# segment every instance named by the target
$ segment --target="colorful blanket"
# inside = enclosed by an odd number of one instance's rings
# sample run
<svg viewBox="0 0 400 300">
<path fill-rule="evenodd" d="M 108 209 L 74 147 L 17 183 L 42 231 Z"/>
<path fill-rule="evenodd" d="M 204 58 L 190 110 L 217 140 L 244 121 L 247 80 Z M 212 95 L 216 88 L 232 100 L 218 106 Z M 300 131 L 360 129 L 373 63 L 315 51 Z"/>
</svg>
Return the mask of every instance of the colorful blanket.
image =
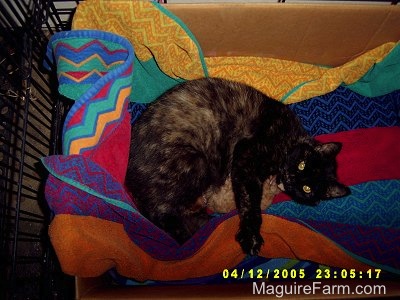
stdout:
<svg viewBox="0 0 400 300">
<path fill-rule="evenodd" d="M 400 162 L 399 125 L 400 81 L 396 79 L 400 69 L 400 45 L 393 43 L 385 44 L 340 67 L 334 68 L 321 67 L 292 62 L 258 58 L 203 58 L 195 38 L 181 22 L 158 4 L 145 1 L 87 1 L 79 6 L 74 21 L 74 30 L 57 34 L 49 41 L 48 56 L 56 62 L 61 93 L 75 101 L 65 120 L 63 131 L 63 154 L 42 158 L 50 174 L 46 183 L 46 198 L 55 216 L 48 231 L 64 272 L 73 275 L 86 277 L 97 276 L 111 269 L 121 276 L 139 281 L 151 280 L 162 281 L 187 280 L 191 282 L 204 278 L 206 282 L 213 276 L 221 276 L 223 270 L 250 265 L 245 262 L 258 260 L 246 258 L 235 239 L 239 221 L 236 211 L 215 217 L 182 246 L 142 216 L 123 185 L 129 151 L 131 114 L 136 117 L 157 95 L 183 80 L 210 75 L 251 82 L 254 86 L 288 104 L 300 118 L 308 131 L 322 141 L 342 141 L 343 149 L 338 158 L 340 180 L 351 187 L 352 194 L 342 199 L 324 202 L 316 207 L 305 207 L 288 200 L 284 194 L 278 195 L 269 209 L 264 212 L 261 232 L 265 241 L 259 257 L 276 260 L 269 265 L 297 267 L 304 264 L 289 263 L 303 261 L 336 268 L 363 270 L 378 268 L 387 274 L 400 275 L 400 269 Z M 130 34 L 118 32 L 126 27 L 122 22 L 131 21 Z M 282 76 L 268 78 L 274 72 Z M 128 15 L 121 19 L 120 13 Z M 244 71 L 249 77 L 242 77 Z"/>
</svg>

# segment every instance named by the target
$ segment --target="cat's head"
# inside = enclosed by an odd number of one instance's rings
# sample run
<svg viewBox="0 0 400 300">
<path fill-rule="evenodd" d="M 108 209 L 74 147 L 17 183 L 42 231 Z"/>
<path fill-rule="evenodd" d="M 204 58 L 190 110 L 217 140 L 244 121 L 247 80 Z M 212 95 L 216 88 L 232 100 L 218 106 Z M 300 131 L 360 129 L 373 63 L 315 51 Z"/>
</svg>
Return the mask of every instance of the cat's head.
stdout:
<svg viewBox="0 0 400 300">
<path fill-rule="evenodd" d="M 333 143 L 319 143 L 316 145 L 311 145 L 306 143 L 298 145 L 288 156 L 287 161 L 283 164 L 277 177 L 277 182 L 282 189 L 297 202 L 309 205 L 314 205 L 318 204 L 320 200 L 325 200 L 345 196 L 351 193 L 349 188 L 337 181 L 336 172 L 337 168 L 336 157 L 342 147 L 341 143 L 331 142 Z"/>
</svg>

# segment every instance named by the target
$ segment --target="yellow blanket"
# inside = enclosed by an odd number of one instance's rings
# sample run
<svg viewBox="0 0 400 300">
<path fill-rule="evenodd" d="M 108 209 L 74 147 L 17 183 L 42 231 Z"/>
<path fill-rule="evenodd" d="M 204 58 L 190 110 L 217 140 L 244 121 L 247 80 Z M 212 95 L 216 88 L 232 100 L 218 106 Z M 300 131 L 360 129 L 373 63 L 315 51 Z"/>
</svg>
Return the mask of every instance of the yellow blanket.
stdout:
<svg viewBox="0 0 400 300">
<path fill-rule="evenodd" d="M 244 82 L 258 89 L 273 98 L 288 104 L 297 102 L 330 92 L 337 88 L 342 83 L 351 84 L 359 80 L 375 64 L 380 62 L 395 47 L 396 43 L 388 43 L 369 51 L 355 59 L 341 66 L 333 68 L 277 59 L 257 57 L 211 57 L 203 58 L 201 50 L 195 38 L 181 21 L 160 5 L 146 1 L 117 0 L 113 1 L 99 0 L 87 0 L 79 5 L 73 21 L 73 29 L 93 29 L 109 31 L 122 36 L 131 41 L 139 61 L 145 63 L 154 59 L 162 72 L 173 78 L 188 80 L 206 76 L 219 77 Z"/>
<path fill-rule="evenodd" d="M 387 43 L 366 53 L 351 61 L 339 67 L 332 68 L 270 58 L 254 57 L 220 57 L 206 58 L 209 75 L 244 82 L 260 90 L 272 98 L 279 100 L 288 104 L 301 101 L 325 94 L 334 90 L 343 83 L 349 85 L 359 80 L 374 64 L 379 62 L 395 47 L 396 43 Z"/>
</svg>

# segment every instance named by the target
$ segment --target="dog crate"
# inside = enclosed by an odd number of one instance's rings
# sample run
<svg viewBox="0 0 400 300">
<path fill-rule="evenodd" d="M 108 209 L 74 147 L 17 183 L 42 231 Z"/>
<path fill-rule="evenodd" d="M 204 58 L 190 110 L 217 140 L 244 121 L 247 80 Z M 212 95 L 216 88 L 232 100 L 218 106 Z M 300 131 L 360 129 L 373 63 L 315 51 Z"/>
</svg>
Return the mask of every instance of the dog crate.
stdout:
<svg viewBox="0 0 400 300">
<path fill-rule="evenodd" d="M 74 297 L 73 278 L 62 273 L 52 250 L 47 233 L 48 225 L 52 217 L 43 196 L 43 184 L 46 174 L 39 161 L 41 157 L 59 153 L 59 140 L 63 119 L 70 105 L 69 100 L 58 95 L 56 75 L 43 71 L 42 66 L 46 47 L 50 36 L 55 32 L 69 29 L 69 22 L 79 0 L 0 0 L 0 7 L 0 222 L 0 299 L 69 299 Z M 379 1 L 395 4 L 399 1 Z"/>
<path fill-rule="evenodd" d="M 44 53 L 49 38 L 55 31 L 66 30 L 68 26 L 68 20 L 77 1 L 64 1 L 60 7 L 58 1 L 38 0 L 1 0 L 0 5 L 0 215 L 0 241 L 1 245 L 0 274 L 0 299 L 60 299 L 73 297 L 73 288 L 71 279 L 62 274 L 50 246 L 47 234 L 47 229 L 51 216 L 44 199 L 42 185 L 45 174 L 39 161 L 40 157 L 58 153 L 58 133 L 67 104 L 55 94 L 56 78 L 44 72 L 42 68 Z"/>
</svg>

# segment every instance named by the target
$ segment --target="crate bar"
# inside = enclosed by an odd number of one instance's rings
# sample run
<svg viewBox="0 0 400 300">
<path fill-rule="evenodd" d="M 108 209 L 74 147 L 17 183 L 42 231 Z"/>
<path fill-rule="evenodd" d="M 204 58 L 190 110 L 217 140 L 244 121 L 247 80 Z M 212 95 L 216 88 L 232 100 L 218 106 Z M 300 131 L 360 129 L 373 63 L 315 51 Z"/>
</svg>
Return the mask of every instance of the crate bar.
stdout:
<svg viewBox="0 0 400 300">
<path fill-rule="evenodd" d="M 50 92 L 44 88 L 38 81 L 33 79 L 32 81 L 32 85 L 34 86 L 36 91 L 40 94 L 40 99 L 45 101 L 41 101 L 40 104 L 42 104 L 45 109 L 49 111 L 51 108 L 53 104 L 51 99 L 48 94 Z M 41 79 L 43 80 L 43 84 L 46 84 L 47 88 L 50 90 L 51 87 L 48 84 L 45 80 L 46 79 Z M 48 105 L 50 107 L 45 106 L 44 104 Z"/>
<path fill-rule="evenodd" d="M 45 219 L 42 215 L 38 215 L 38 214 L 23 210 L 21 210 L 21 215 L 24 217 L 21 217 L 21 220 L 25 221 L 29 220 L 33 222 L 40 223 L 38 222 L 42 223 Z M 8 209 L 12 212 L 15 212 L 15 208 L 10 208 Z M 11 219 L 13 219 L 12 215 L 11 217 L 10 215 Z M 0 205 L 0 206 L 4 206 L 2 205 Z"/>
<path fill-rule="evenodd" d="M 39 117 L 35 117 L 35 120 L 39 122 L 43 125 L 50 123 L 51 119 L 45 114 L 43 112 L 38 106 L 36 101 L 32 101 L 31 104 L 32 107 L 36 109 L 36 110 L 40 115 L 43 120 L 42 122 Z M 43 134 L 41 135 L 44 137 L 46 137 Z M 45 120 L 46 122 L 46 123 L 44 122 Z"/>
<path fill-rule="evenodd" d="M 22 141 L 20 156 L 20 171 L 18 175 L 17 197 L 16 202 L 16 210 L 14 231 L 15 233 L 13 243 L 14 243 L 12 251 L 12 263 L 11 268 L 12 272 L 11 277 L 11 289 L 14 291 L 16 288 L 17 273 L 16 272 L 18 247 L 19 235 L 19 229 L 20 215 L 22 195 L 22 191 L 23 173 L 25 162 L 26 143 L 23 138 Z M 24 39 L 23 48 L 24 46 L 23 53 L 26 53 L 26 65 L 25 65 L 23 60 L 21 63 L 21 67 L 23 66 L 27 66 L 29 71 L 33 69 L 31 68 L 32 64 L 32 41 L 27 35 L 26 37 L 26 31 L 23 35 Z M 25 78 L 26 87 L 25 92 L 24 118 L 26 121 L 29 117 L 29 105 L 31 100 L 30 93 L 30 75 Z M 22 131 L 23 137 L 27 135 L 28 122 L 24 121 Z M 34 24 L 25 24 L 25 27 L 28 28 Z M 28 20 L 29 15 L 26 15 L 26 20 Z"/>
<path fill-rule="evenodd" d="M 24 199 L 28 199 L 34 201 L 38 201 L 37 196 L 38 195 L 34 195 L 23 193 L 22 195 Z M 13 195 L 17 194 L 16 193 L 12 191 L 10 193 Z"/>
<path fill-rule="evenodd" d="M 9 11 L 8 12 L 7 16 L 10 18 L 7 18 L 11 27 L 19 27 L 23 24 L 25 20 L 23 19 L 22 18 L 21 14 L 22 14 L 27 11 L 22 9 L 18 10 L 20 11 L 16 10 L 15 5 L 18 5 L 18 1 L 14 1 L 11 4 L 9 0 L 3 0 L 3 5 L 6 4 L 7 6 L 8 7 L 3 6 L 5 11 Z M 18 22 L 18 23 L 16 22 L 17 20 Z"/>
<path fill-rule="evenodd" d="M 21 164 L 20 163 L 17 156 L 11 155 L 8 151 L 7 153 L 3 153 L 5 158 L 10 159 L 11 159 L 15 162 L 19 164 Z M 25 164 L 26 168 L 32 171 L 36 171 L 36 169 L 28 164 Z M 1 166 L 6 168 L 10 168 L 11 167 L 10 164 L 6 164 L 3 162 L 1 162 Z M 25 154 L 31 158 L 35 159 L 38 161 L 37 157 L 32 155 L 33 154 Z M 1 175 L 5 177 L 3 178 L 8 178 L 5 173 Z M 18 150 L 20 149 L 16 149 L 14 150 Z M 6 144 L 7 146 L 9 145 L 7 144 Z"/>
<path fill-rule="evenodd" d="M 25 138 L 27 136 L 31 138 L 36 142 L 40 143 L 42 142 L 29 132 L 24 132 L 25 123 L 29 124 L 31 123 L 24 120 L 23 125 L 22 127 L 18 126 L 13 127 L 9 124 L 5 124 L 4 128 L 5 130 L 11 132 L 9 133 L 14 133 L 15 138 L 22 143 L 26 144 L 27 145 L 32 149 L 36 151 L 36 153 L 40 156 L 45 156 L 48 154 L 43 152 L 38 148 L 30 142 L 26 141 Z M 20 148 L 13 144 L 8 141 L 4 141 L 4 144 L 8 144 L 10 146 L 15 146 L 16 151 L 17 150 L 22 150 L 22 147 Z M 5 118 L 1 117 L 0 122 L 4 122 L 8 121 Z M 22 115 L 24 118 L 27 113 L 30 113 L 25 111 Z M 22 132 L 23 136 L 22 138 L 18 132 Z M 33 156 L 31 157 L 37 158 L 37 156 Z M 15 132 L 12 131 L 12 129 L 15 129 Z M 31 156 L 31 153 L 27 154 Z"/>
<path fill-rule="evenodd" d="M 24 193 L 21 194 L 24 196 L 28 196 L 31 194 L 26 194 L 29 192 L 37 196 L 37 190 L 34 189 L 24 184 L 22 184 L 21 187 L 22 190 L 24 190 Z M 8 183 L 14 184 L 18 184 L 18 181 L 16 180 L 11 179 L 6 177 L 2 175 L 1 174 L 1 179 Z M 26 173 L 22 172 L 24 177 L 28 177 Z M 39 182 L 38 180 L 37 182 Z"/>
<path fill-rule="evenodd" d="M 35 102 L 31 102 L 31 106 L 36 109 L 36 110 L 40 115 L 42 118 L 37 117 L 37 116 L 31 118 L 34 120 L 50 130 L 50 126 L 49 124 L 51 121 L 41 110 L 38 106 L 33 103 Z M 43 139 L 48 142 L 49 138 L 45 136 L 41 130 L 32 124 L 31 120 L 26 120 L 29 122 L 30 128 L 31 128 Z M 20 109 L 15 109 L 15 105 L 12 105 L 13 103 L 7 99 L 8 104 L 6 107 L 19 117 L 23 117 L 23 114 L 21 114 Z M 38 139 L 38 137 L 31 135 L 33 134 L 28 133 L 32 139 L 40 143 L 41 143 L 40 139 Z M 0 114 L 0 122 L 4 122 L 5 125 L 7 120 L 8 121 L 4 116 L 3 118 Z M 11 132 L 10 128 L 12 128 L 12 127 L 9 123 L 5 126 L 3 125 L 4 128 L 8 128 Z M 18 97 L 13 96 L 13 98 L 17 99 Z M 18 129 L 22 130 L 21 128 Z"/>
</svg>

